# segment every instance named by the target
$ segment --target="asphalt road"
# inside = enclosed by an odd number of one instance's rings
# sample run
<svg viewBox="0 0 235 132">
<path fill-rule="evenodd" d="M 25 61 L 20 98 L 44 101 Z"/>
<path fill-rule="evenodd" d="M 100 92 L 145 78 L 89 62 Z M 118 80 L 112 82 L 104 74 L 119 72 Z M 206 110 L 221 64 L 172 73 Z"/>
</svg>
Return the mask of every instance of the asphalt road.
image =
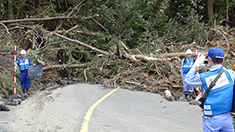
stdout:
<svg viewBox="0 0 235 132">
<path fill-rule="evenodd" d="M 144 92 L 132 91 L 125 89 L 119 89 L 101 102 L 94 110 L 90 118 L 88 126 L 88 132 L 190 132 L 202 132 L 202 126 L 201 111 L 198 106 L 192 106 L 185 102 L 170 102 L 164 99 L 158 94 Z M 15 132 L 28 131 L 46 131 L 55 131 L 62 132 L 73 131 L 75 132 L 80 131 L 86 113 L 93 104 L 112 90 L 111 88 L 106 88 L 101 85 L 91 85 L 82 83 L 80 84 L 71 85 L 51 91 L 45 91 L 39 92 L 33 96 L 22 102 L 22 104 L 17 107 L 11 106 L 11 112 L 0 112 L 0 131 L 11 131 Z"/>
</svg>

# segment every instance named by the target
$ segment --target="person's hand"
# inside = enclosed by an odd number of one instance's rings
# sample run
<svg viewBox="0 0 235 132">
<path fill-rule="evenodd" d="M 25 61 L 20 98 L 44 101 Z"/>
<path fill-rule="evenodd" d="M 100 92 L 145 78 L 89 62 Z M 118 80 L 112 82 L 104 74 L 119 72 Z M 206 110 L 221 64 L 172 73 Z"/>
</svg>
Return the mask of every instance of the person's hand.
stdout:
<svg viewBox="0 0 235 132">
<path fill-rule="evenodd" d="M 205 56 L 204 54 L 199 53 L 197 58 L 193 66 L 195 68 L 197 68 L 203 65 L 204 64 Z"/>
</svg>

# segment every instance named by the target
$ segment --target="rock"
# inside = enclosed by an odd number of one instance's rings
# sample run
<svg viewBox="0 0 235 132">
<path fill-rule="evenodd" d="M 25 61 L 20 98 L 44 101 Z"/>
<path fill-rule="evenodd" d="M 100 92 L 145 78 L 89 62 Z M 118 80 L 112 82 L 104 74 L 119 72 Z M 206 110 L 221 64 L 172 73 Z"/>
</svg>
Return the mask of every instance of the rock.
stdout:
<svg viewBox="0 0 235 132">
<path fill-rule="evenodd" d="M 193 100 L 188 103 L 191 105 L 200 105 L 201 102 L 200 102 L 196 100 Z"/>
<path fill-rule="evenodd" d="M 171 92 L 172 95 L 176 101 L 180 100 L 181 96 L 173 92 Z"/>
<path fill-rule="evenodd" d="M 28 95 L 29 94 L 25 93 L 21 95 L 26 99 L 27 99 Z"/>
<path fill-rule="evenodd" d="M 1 110 L 6 111 L 10 111 L 10 108 L 8 107 L 3 103 L 1 105 L 0 103 Z"/>
<path fill-rule="evenodd" d="M 165 90 L 162 95 L 162 96 L 168 100 L 169 101 L 174 101 L 174 98 L 169 90 Z"/>
<path fill-rule="evenodd" d="M 79 80 L 77 78 L 72 78 L 74 79 L 71 81 L 76 82 Z"/>
<path fill-rule="evenodd" d="M 68 80 L 67 84 L 72 84 L 72 80 Z"/>
<path fill-rule="evenodd" d="M 21 99 L 17 99 L 18 103 L 19 106 L 21 103 Z"/>
<path fill-rule="evenodd" d="M 15 99 L 21 99 L 21 95 L 19 94 L 15 95 L 14 94 L 12 98 Z"/>
<path fill-rule="evenodd" d="M 67 80 L 63 80 L 63 85 L 67 85 L 68 83 L 68 81 Z"/>
<path fill-rule="evenodd" d="M 18 99 L 14 99 L 10 102 L 12 102 L 11 105 L 13 105 L 17 106 L 18 104 Z"/>
<path fill-rule="evenodd" d="M 21 96 L 21 100 L 24 101 L 25 99 L 25 97 L 23 96 Z"/>
</svg>

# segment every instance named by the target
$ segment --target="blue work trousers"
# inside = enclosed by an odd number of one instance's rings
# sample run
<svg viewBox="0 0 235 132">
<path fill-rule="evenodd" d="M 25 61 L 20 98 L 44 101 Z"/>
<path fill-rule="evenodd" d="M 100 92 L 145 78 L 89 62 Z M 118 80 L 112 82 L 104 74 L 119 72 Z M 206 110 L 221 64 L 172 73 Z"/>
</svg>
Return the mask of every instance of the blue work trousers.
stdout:
<svg viewBox="0 0 235 132">
<path fill-rule="evenodd" d="M 185 76 L 188 74 L 183 74 L 183 92 L 192 92 L 190 93 L 194 92 L 194 91 L 193 87 L 186 84 L 184 80 L 185 80 Z"/>
<path fill-rule="evenodd" d="M 22 72 L 21 70 L 20 79 L 21 83 L 21 87 L 24 89 L 29 89 L 30 87 L 31 80 L 28 76 L 28 71 L 27 70 L 23 70 Z"/>
<path fill-rule="evenodd" d="M 234 132 L 234 129 L 232 121 L 232 117 L 230 113 L 231 112 L 227 112 L 227 113 L 216 115 L 211 117 L 207 116 L 203 116 L 203 132 Z"/>
</svg>

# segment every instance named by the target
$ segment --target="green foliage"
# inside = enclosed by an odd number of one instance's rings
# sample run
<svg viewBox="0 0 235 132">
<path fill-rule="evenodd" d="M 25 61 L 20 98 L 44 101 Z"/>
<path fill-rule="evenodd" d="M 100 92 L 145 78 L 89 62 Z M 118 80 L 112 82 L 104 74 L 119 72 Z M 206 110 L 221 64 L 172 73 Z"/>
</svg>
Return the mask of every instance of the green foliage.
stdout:
<svg viewBox="0 0 235 132">
<path fill-rule="evenodd" d="M 205 1 L 197 0 L 183 0 L 179 1 L 171 0 L 164 1 L 164 0 L 118 0 L 107 1 L 93 0 L 87 0 L 86 2 L 82 2 L 82 6 L 80 6 L 78 12 L 74 11 L 72 15 L 74 19 L 69 21 L 65 21 L 60 30 L 63 31 L 68 29 L 75 25 L 79 24 L 78 31 L 83 31 L 94 34 L 93 35 L 81 34 L 72 34 L 68 36 L 71 38 L 76 39 L 103 50 L 109 50 L 109 48 L 118 43 L 118 40 L 122 40 L 129 48 L 137 48 L 145 44 L 154 43 L 156 48 L 163 48 L 165 43 L 174 42 L 181 42 L 187 44 L 192 42 L 205 43 L 205 41 L 208 36 L 205 35 L 208 30 L 207 21 L 207 4 Z M 77 5 L 81 1 L 67 0 L 68 1 L 60 0 L 39 0 L 35 1 L 28 1 L 22 8 L 18 18 L 44 17 L 66 16 L 70 13 L 71 9 Z M 232 10 L 229 13 L 229 18 L 234 19 L 231 16 L 234 9 L 234 2 L 225 0 L 214 1 L 215 17 L 216 15 L 218 20 L 224 19 L 227 7 Z M 35 25 L 39 24 L 49 30 L 54 30 L 62 20 L 56 20 L 52 21 L 48 21 L 34 22 Z M 9 14 L 8 3 L 7 1 L 1 1 L 0 6 L 2 7 L 0 11 L 1 13 L 0 20 L 8 19 Z M 12 5 L 15 10 L 12 11 L 15 15 L 22 5 L 23 0 L 13 1 Z"/>
<path fill-rule="evenodd" d="M 221 21 L 219 20 L 223 20 L 226 19 L 227 11 L 228 8 L 228 16 L 230 21 L 235 21 L 234 13 L 235 5 L 235 1 L 233 0 L 218 0 L 214 2 L 214 15 L 215 19 Z"/>
<path fill-rule="evenodd" d="M 37 49 L 35 50 L 28 50 L 27 52 L 27 56 L 31 59 L 32 63 L 36 64 L 35 63 L 37 62 L 43 65 L 45 65 L 45 61 L 44 63 L 43 58 L 44 58 L 42 53 L 40 56 L 39 52 L 41 52 Z"/>
<path fill-rule="evenodd" d="M 149 73 L 149 72 L 154 70 L 155 68 L 155 64 L 153 63 L 149 63 L 151 62 L 147 63 L 147 64 L 142 66 L 141 69 L 143 71 L 147 73 Z"/>
<path fill-rule="evenodd" d="M 14 50 L 14 44 L 13 40 L 10 35 L 9 35 L 5 33 L 1 30 L 0 31 L 0 45 L 1 49 L 0 50 L 3 51 L 8 52 L 12 51 L 13 48 Z M 0 26 L 2 26 L 1 24 Z"/>
<path fill-rule="evenodd" d="M 1 97 L 6 98 L 7 98 L 13 95 L 14 93 L 14 81 L 13 83 L 14 72 L 13 70 L 9 70 L 5 73 L 7 74 L 1 74 L 0 77 L 0 81 L 1 79 L 0 84 L 1 88 L 0 89 L 0 93 Z M 21 93 L 20 79 L 20 73 L 17 72 L 17 76 L 16 74 L 17 80 L 16 91 L 17 93 Z"/>
</svg>

